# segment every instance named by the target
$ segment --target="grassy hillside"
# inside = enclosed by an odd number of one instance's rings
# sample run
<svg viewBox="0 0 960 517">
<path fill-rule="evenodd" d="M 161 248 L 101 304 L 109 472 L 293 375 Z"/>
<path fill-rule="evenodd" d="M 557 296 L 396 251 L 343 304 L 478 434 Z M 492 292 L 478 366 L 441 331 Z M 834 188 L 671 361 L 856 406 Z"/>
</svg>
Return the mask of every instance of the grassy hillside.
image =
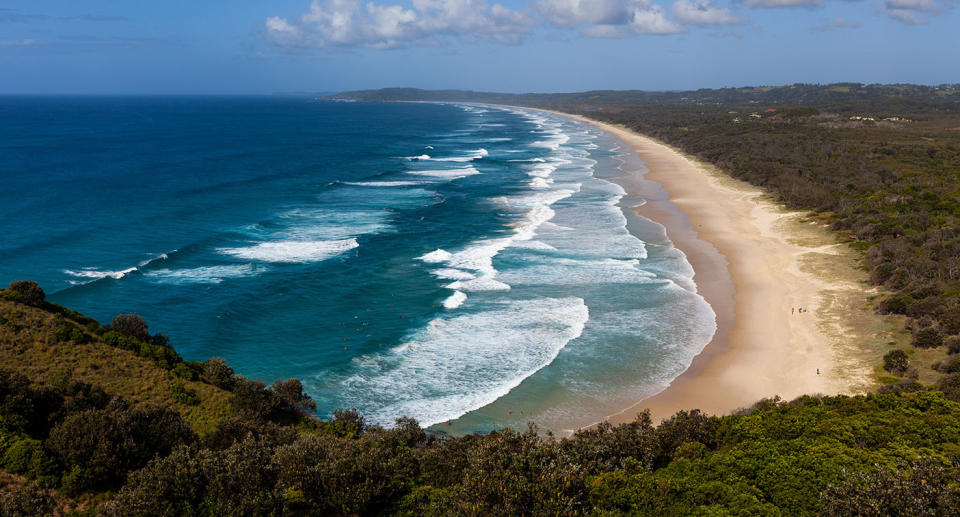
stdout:
<svg viewBox="0 0 960 517">
<path fill-rule="evenodd" d="M 230 415 L 229 392 L 209 384 L 180 377 L 149 359 L 138 356 L 135 352 L 107 345 L 101 336 L 72 320 L 39 308 L 0 299 L 0 364 L 4 369 L 22 374 L 37 385 L 60 385 L 67 381 L 81 381 L 101 388 L 110 395 L 120 396 L 135 406 L 153 405 L 173 408 L 179 412 L 194 431 L 201 434 L 209 433 L 220 422 Z M 70 338 L 62 339 L 57 333 L 65 334 L 63 328 L 75 329 L 91 341 L 84 343 Z M 175 385 L 196 395 L 195 400 L 175 395 Z"/>
</svg>

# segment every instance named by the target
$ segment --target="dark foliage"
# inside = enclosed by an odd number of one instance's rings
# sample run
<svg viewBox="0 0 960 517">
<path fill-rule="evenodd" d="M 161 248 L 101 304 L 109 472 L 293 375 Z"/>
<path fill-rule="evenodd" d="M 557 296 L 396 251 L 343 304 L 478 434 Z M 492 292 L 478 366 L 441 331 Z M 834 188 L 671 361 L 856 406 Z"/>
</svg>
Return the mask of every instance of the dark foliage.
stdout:
<svg viewBox="0 0 960 517">
<path fill-rule="evenodd" d="M 632 423 L 619 426 L 601 425 L 560 440 L 538 434 L 534 428 L 522 433 L 510 430 L 456 438 L 427 435 L 413 420 L 399 419 L 393 429 L 364 426 L 359 433 L 337 434 L 322 426 L 315 432 L 277 440 L 253 431 L 222 449 L 182 447 L 133 475 L 110 508 L 115 515 L 178 513 L 188 515 L 278 513 L 297 515 L 571 515 L 576 513 L 662 515 L 943 515 L 956 505 L 958 470 L 952 465 L 960 453 L 960 406 L 939 394 L 926 392 L 912 395 L 872 395 L 864 397 L 802 397 L 789 403 L 771 399 L 736 415 L 712 418 L 696 412 L 681 412 L 655 428 L 644 413 Z M 913 462 L 897 469 L 905 456 Z"/>
<path fill-rule="evenodd" d="M 881 517 L 897 515 L 906 516 L 954 516 L 960 508 L 960 471 L 943 462 L 930 458 L 922 458 L 909 464 L 899 463 L 893 470 L 877 464 L 872 471 L 846 473 L 842 482 L 827 487 L 821 498 L 820 516 L 852 515 Z"/>
<path fill-rule="evenodd" d="M 49 491 L 42 488 L 36 483 L 28 483 L 24 485 L 0 492 L 0 517 L 33 517 L 43 515 L 52 515 L 56 506 L 53 498 Z"/>
<path fill-rule="evenodd" d="M 130 408 L 121 399 L 114 399 L 104 409 L 89 409 L 70 415 L 52 429 L 46 443 L 48 448 L 64 461 L 64 465 L 81 467 L 85 488 L 98 489 L 115 487 L 122 484 L 128 472 L 141 468 L 154 457 L 168 455 L 177 445 L 193 443 L 196 438 L 177 412 L 164 408 Z"/>
<path fill-rule="evenodd" d="M 234 378 L 233 380 L 234 370 L 221 358 L 214 357 L 203 363 L 202 374 L 204 380 L 211 384 L 228 390 L 233 388 Z"/>
<path fill-rule="evenodd" d="M 45 293 L 36 282 L 22 280 L 11 282 L 8 286 L 4 294 L 15 301 L 18 301 L 25 304 L 38 307 L 43 306 L 45 299 Z"/>
<path fill-rule="evenodd" d="M 289 379 L 287 380 L 278 380 L 272 385 L 270 389 L 279 399 L 284 409 L 288 412 L 316 412 L 316 403 L 306 394 L 303 391 L 302 383 L 297 379 Z"/>
<path fill-rule="evenodd" d="M 898 375 L 902 375 L 907 371 L 909 364 L 907 353 L 902 350 L 897 349 L 889 352 L 883 356 L 883 368 L 887 371 Z"/>
<path fill-rule="evenodd" d="M 151 342 L 152 338 L 148 331 L 148 326 L 141 316 L 134 314 L 121 314 L 114 317 L 109 329 L 115 331 L 122 335 L 144 342 Z"/>
</svg>

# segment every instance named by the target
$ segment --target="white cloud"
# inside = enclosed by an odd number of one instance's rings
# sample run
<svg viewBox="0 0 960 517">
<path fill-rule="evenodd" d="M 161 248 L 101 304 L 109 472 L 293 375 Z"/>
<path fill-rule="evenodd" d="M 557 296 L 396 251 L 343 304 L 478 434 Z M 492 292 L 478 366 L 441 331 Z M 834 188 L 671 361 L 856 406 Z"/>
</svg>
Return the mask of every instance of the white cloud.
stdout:
<svg viewBox="0 0 960 517">
<path fill-rule="evenodd" d="M 639 1 L 631 2 L 635 4 L 633 8 L 632 17 L 628 25 L 629 28 L 632 32 L 640 34 L 674 34 L 682 32 L 685 30 L 682 26 L 667 20 L 661 7 L 651 1 Z"/>
<path fill-rule="evenodd" d="M 604 38 L 618 38 L 636 34 L 673 34 L 685 31 L 683 27 L 666 19 L 663 8 L 649 0 L 537 0 L 534 5 L 536 12 L 548 23 L 561 28 L 583 27 L 581 33 L 589 37 Z"/>
<path fill-rule="evenodd" d="M 628 24 L 632 14 L 627 2 L 620 0 L 538 0 L 534 5 L 537 12 L 545 19 L 554 25 L 561 27 L 570 28 L 585 24 L 607 26 L 616 26 Z"/>
<path fill-rule="evenodd" d="M 919 25 L 926 24 L 928 20 L 920 14 L 924 13 L 928 14 L 937 13 L 942 9 L 931 0 L 885 0 L 882 11 L 890 17 L 905 24 L 912 25 Z"/>
<path fill-rule="evenodd" d="M 912 25 L 921 25 L 927 23 L 926 19 L 919 16 L 915 11 L 903 9 L 885 9 L 884 11 L 888 16 L 905 24 Z"/>
<path fill-rule="evenodd" d="M 773 8 L 806 7 L 818 7 L 822 5 L 822 0 L 744 0 L 743 3 L 747 6 L 753 8 Z"/>
<path fill-rule="evenodd" d="M 563 29 L 580 28 L 582 34 L 592 37 L 618 38 L 639 34 L 675 34 L 685 31 L 684 27 L 667 19 L 664 9 L 652 0 L 534 0 L 530 8 L 512 9 L 499 4 L 490 5 L 486 0 L 408 0 L 410 4 L 400 5 L 379 4 L 372 1 L 364 4 L 359 0 L 312 0 L 309 11 L 299 17 L 290 19 L 274 16 L 265 20 L 264 29 L 267 39 L 278 45 L 286 47 L 345 47 L 394 48 L 412 44 L 436 44 L 443 38 L 455 38 L 463 41 L 486 40 L 515 45 L 536 26 L 551 26 Z M 694 0 L 689 10 L 699 10 L 696 24 L 708 25 L 729 23 L 734 19 L 727 9 L 714 8 L 707 0 Z"/>
<path fill-rule="evenodd" d="M 296 48 L 341 47 L 396 48 L 411 45 L 436 45 L 450 39 L 468 42 L 482 40 L 516 45 L 536 28 L 556 29 L 595 38 L 623 38 L 641 34 L 664 35 L 683 33 L 690 26 L 727 26 L 747 23 L 747 18 L 716 4 L 714 0 L 673 0 L 668 10 L 653 0 L 526 0 L 526 7 L 512 8 L 486 0 L 311 0 L 308 12 L 296 17 L 269 16 L 264 22 L 264 32 L 268 40 L 282 47 Z M 875 8 L 876 13 L 912 25 L 925 24 L 929 16 L 944 12 L 949 8 L 937 6 L 937 0 L 883 0 Z M 824 0 L 731 0 L 738 5 L 753 8 L 822 8 Z M 816 31 L 855 28 L 861 23 L 834 17 L 810 29 Z M 12 46 L 16 43 L 6 39 L 0 45 Z M 960 0 L 939 0 L 943 2 L 960 2 Z"/>
<path fill-rule="evenodd" d="M 861 22 L 854 20 L 848 20 L 841 17 L 823 21 L 823 23 L 812 28 L 813 31 L 821 32 L 836 29 L 849 29 L 861 27 Z"/>
<path fill-rule="evenodd" d="M 932 0 L 885 0 L 885 6 L 889 9 L 897 9 L 923 11 L 931 12 L 939 10 Z"/>
<path fill-rule="evenodd" d="M 358 0 L 312 0 L 309 11 L 293 21 L 278 17 L 267 18 L 265 28 L 268 39 L 281 46 L 320 47 L 337 46 L 361 46 L 375 48 L 395 48 L 411 43 L 427 43 L 438 36 L 449 36 L 495 40 L 504 43 L 518 43 L 533 22 L 526 13 L 509 9 L 499 4 L 490 5 L 484 0 L 414 0 L 411 9 L 400 5 L 386 5 L 370 2 L 364 5 Z"/>
<path fill-rule="evenodd" d="M 745 19 L 735 15 L 729 9 L 716 7 L 707 0 L 676 0 L 672 7 L 672 14 L 680 22 L 689 24 L 702 26 L 715 25 L 735 25 L 745 23 Z"/>
</svg>

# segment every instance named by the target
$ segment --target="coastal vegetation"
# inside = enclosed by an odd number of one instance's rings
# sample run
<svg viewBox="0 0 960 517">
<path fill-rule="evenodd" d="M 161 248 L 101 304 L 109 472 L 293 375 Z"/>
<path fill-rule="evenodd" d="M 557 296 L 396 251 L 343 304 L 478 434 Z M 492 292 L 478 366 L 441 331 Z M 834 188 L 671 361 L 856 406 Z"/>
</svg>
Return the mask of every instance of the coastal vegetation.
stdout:
<svg viewBox="0 0 960 517">
<path fill-rule="evenodd" d="M 0 292 L 0 498 L 0 515 L 622 515 L 950 515 L 960 503 L 960 374 L 950 365 L 938 387 L 912 384 L 897 391 L 859 396 L 805 396 L 792 401 L 766 400 L 727 416 L 708 416 L 696 410 L 681 411 L 656 426 L 647 412 L 620 426 L 605 424 L 559 439 L 534 427 L 455 437 L 422 429 L 413 419 L 401 418 L 389 429 L 367 424 L 355 411 L 338 411 L 327 421 L 310 416 L 315 407 L 297 380 L 280 381 L 269 387 L 238 375 L 220 358 L 200 363 L 184 362 L 166 342 L 150 334 L 138 315 L 122 315 L 104 328 L 82 315 L 46 301 L 35 283 L 17 283 Z M 158 355 L 151 346 L 170 350 Z"/>
</svg>

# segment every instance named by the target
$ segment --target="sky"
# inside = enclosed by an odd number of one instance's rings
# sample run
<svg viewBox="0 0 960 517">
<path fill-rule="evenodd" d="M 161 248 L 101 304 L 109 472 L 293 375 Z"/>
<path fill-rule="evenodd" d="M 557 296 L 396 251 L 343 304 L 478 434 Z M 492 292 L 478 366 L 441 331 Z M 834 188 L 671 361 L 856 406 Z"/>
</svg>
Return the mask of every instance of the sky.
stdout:
<svg viewBox="0 0 960 517">
<path fill-rule="evenodd" d="M 944 84 L 960 82 L 960 0 L 481 0 L 180 0 L 119 2 L 115 0 L 0 0 L 0 94 L 263 94 L 300 91 L 325 92 L 388 87 L 450 88 L 506 92 L 563 92 L 602 89 L 679 90 L 705 88 L 838 82 Z"/>
</svg>

